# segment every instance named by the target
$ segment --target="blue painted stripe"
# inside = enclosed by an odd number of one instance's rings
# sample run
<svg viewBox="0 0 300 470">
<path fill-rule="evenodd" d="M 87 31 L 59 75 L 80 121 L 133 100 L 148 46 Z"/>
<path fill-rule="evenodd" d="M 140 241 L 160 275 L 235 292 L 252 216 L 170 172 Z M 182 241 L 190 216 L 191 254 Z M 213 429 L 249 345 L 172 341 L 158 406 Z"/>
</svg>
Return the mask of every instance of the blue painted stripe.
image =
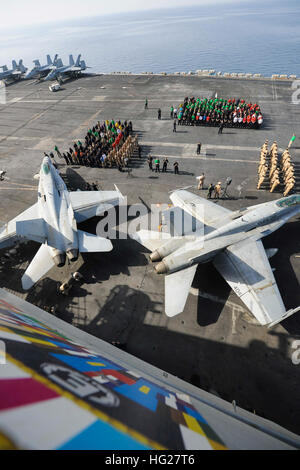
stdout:
<svg viewBox="0 0 300 470">
<path fill-rule="evenodd" d="M 150 450 L 153 449 L 139 442 L 130 436 L 119 431 L 107 423 L 106 423 L 99 420 L 90 426 L 61 446 L 58 450 Z"/>
<path fill-rule="evenodd" d="M 140 379 L 136 383 L 131 385 L 123 384 L 114 388 L 114 391 L 119 393 L 135 402 L 145 407 L 146 407 L 152 411 L 156 411 L 158 402 L 158 396 L 169 396 L 168 392 L 158 386 L 151 384 L 146 380 Z M 144 393 L 139 389 L 145 386 L 149 388 L 148 393 Z"/>
<path fill-rule="evenodd" d="M 73 356 L 65 354 L 59 354 L 53 353 L 52 355 L 70 366 L 80 372 L 86 373 L 87 372 L 98 371 L 105 368 L 106 369 L 122 370 L 121 367 L 115 364 L 107 359 L 100 356 L 79 357 L 75 355 Z M 91 365 L 89 362 L 95 362 L 99 363 L 100 362 L 105 364 L 105 367 Z"/>
</svg>

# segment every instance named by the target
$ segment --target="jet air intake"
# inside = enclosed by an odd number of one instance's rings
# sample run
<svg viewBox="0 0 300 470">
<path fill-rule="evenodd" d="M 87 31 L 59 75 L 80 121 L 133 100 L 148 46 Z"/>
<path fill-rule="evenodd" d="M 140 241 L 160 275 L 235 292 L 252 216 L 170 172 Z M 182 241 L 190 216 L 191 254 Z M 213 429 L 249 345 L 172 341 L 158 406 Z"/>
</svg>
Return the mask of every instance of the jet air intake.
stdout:
<svg viewBox="0 0 300 470">
<path fill-rule="evenodd" d="M 77 261 L 79 252 L 78 253 L 78 249 L 71 249 L 67 251 L 66 254 L 68 258 L 71 262 L 73 262 Z"/>
</svg>

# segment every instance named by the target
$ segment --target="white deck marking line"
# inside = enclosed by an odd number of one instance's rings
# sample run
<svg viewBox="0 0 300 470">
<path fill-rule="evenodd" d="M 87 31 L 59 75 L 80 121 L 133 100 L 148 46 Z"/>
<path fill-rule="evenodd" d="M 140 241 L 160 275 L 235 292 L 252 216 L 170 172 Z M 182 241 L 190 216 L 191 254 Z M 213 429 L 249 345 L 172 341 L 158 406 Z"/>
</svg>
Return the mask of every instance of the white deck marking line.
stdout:
<svg viewBox="0 0 300 470">
<path fill-rule="evenodd" d="M 158 154 L 155 152 L 150 152 L 153 153 L 153 156 L 162 158 L 164 157 L 178 159 L 198 159 L 200 164 L 202 161 L 209 162 L 213 162 L 217 161 L 232 162 L 246 163 L 259 164 L 259 160 L 254 160 L 230 159 L 222 158 L 208 157 L 205 155 L 196 155 L 192 156 L 180 155 Z"/>
<path fill-rule="evenodd" d="M 125 99 L 120 98 L 120 99 L 111 98 L 106 96 L 107 97 L 95 97 L 91 99 L 86 98 L 76 99 L 65 99 L 64 102 L 67 103 L 76 103 L 93 102 L 106 101 L 119 103 L 126 102 L 144 102 L 144 100 L 142 99 Z M 34 100 L 18 100 L 18 102 L 27 103 L 57 103 L 62 100 L 54 100 L 56 99 L 50 100 L 45 100 L 38 99 Z M 154 98 L 150 100 L 159 102 L 163 101 L 172 103 L 173 101 L 172 99 L 164 98 Z"/>
<path fill-rule="evenodd" d="M 1 134 L 0 139 L 1 141 L 2 139 L 9 140 L 14 140 L 18 141 L 19 140 L 23 140 L 30 141 L 35 139 L 38 137 L 19 136 L 21 137 L 15 136 L 2 136 Z"/>
<path fill-rule="evenodd" d="M 219 145 L 211 144 L 206 144 L 201 146 L 204 149 L 214 149 L 227 150 L 248 151 L 254 151 L 256 152 L 261 150 L 261 148 L 259 147 L 255 147 L 233 146 Z M 189 146 L 194 149 L 195 152 L 197 143 L 193 144 L 178 143 L 170 142 L 150 142 L 141 140 L 140 143 L 142 145 L 170 147 L 185 147 Z"/>
<path fill-rule="evenodd" d="M 240 305 L 228 300 L 229 299 L 223 299 L 214 295 L 204 292 L 196 288 L 191 287 L 189 293 L 195 296 L 199 296 L 206 299 L 210 300 L 214 302 L 224 304 L 224 306 L 226 306 L 230 307 L 234 310 L 243 313 L 245 312 L 248 313 L 247 309 Z"/>
<path fill-rule="evenodd" d="M 60 100 L 53 99 L 52 101 L 52 99 L 48 100 L 43 100 L 37 99 L 35 100 L 22 100 L 22 103 L 51 103 L 55 104 L 53 103 L 58 103 Z"/>
<path fill-rule="evenodd" d="M 219 145 L 211 144 L 202 144 L 202 150 L 205 151 L 208 149 L 241 151 L 245 151 L 260 152 L 262 147 L 256 147 L 234 146 Z M 171 147 L 184 148 L 189 149 L 188 148 L 192 149 L 194 154 L 196 151 L 196 143 L 192 144 L 179 143 L 169 142 L 157 142 L 159 141 L 154 142 L 144 141 L 139 141 L 140 145 L 146 145 L 156 147 Z M 291 150 L 296 153 L 299 153 L 300 149 L 296 149 L 291 146 Z M 287 148 L 278 148 L 278 152 L 283 152 Z"/>
</svg>

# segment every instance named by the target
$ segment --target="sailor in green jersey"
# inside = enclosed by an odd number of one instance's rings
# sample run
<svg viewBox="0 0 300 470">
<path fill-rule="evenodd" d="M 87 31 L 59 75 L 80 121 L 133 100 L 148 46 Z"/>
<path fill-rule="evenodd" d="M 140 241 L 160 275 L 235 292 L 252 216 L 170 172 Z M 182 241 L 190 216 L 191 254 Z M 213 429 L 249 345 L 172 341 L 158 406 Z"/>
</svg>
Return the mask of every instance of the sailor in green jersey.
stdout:
<svg viewBox="0 0 300 470">
<path fill-rule="evenodd" d="M 57 146 L 55 146 L 54 150 L 55 150 L 59 158 L 62 158 L 62 156 Z"/>
</svg>

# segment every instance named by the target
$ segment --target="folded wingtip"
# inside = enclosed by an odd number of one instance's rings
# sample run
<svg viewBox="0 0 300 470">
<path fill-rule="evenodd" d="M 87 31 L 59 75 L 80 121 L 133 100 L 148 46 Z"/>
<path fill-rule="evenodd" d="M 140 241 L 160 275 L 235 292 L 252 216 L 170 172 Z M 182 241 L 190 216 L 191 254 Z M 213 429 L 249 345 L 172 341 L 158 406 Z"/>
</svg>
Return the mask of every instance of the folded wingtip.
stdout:
<svg viewBox="0 0 300 470">
<path fill-rule="evenodd" d="M 289 310 L 278 319 L 268 324 L 268 328 L 273 328 L 271 327 L 275 326 L 282 321 L 288 318 L 299 311 L 300 311 L 300 306 L 297 307 Z"/>
</svg>

